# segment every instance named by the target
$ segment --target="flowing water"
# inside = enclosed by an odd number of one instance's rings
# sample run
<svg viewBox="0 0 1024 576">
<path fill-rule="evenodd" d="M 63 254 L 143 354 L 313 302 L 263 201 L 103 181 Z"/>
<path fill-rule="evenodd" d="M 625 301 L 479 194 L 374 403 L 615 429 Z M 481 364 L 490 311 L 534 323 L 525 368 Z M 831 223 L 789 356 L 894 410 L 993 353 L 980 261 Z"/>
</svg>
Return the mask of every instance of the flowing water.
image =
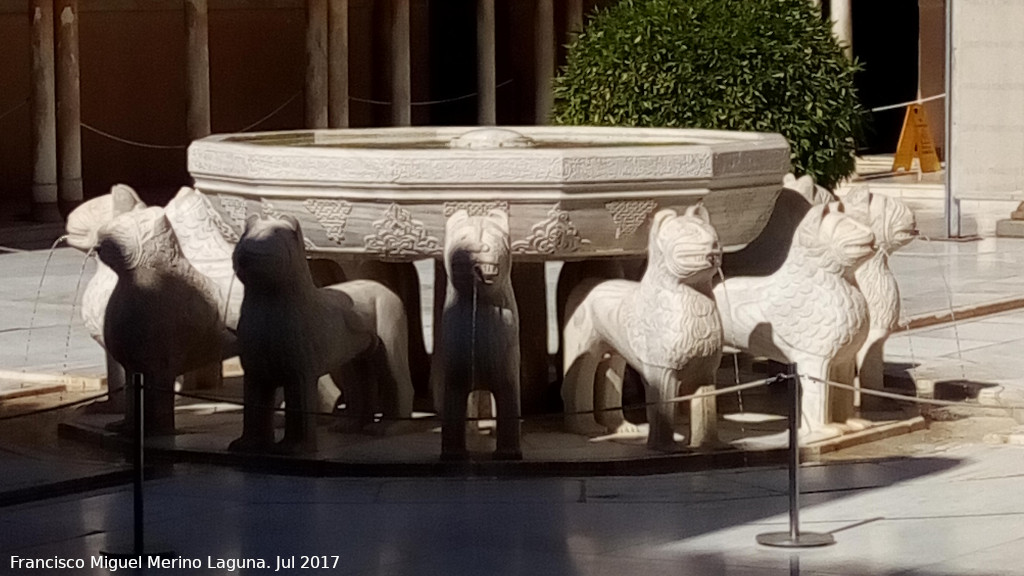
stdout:
<svg viewBox="0 0 1024 576">
<path fill-rule="evenodd" d="M 950 322 L 952 326 L 957 352 L 957 357 L 959 362 L 961 381 L 967 381 L 966 375 L 965 362 L 962 353 L 962 348 L 957 319 L 953 301 L 953 294 L 945 268 L 945 264 L 942 260 L 942 254 L 939 254 L 934 248 L 933 240 L 929 237 L 921 235 L 917 237 L 927 243 L 930 249 L 939 265 L 939 272 L 942 279 L 945 292 L 947 309 L 949 313 Z"/>
<path fill-rule="evenodd" d="M 720 267 L 717 271 L 722 283 L 724 299 L 724 310 L 731 310 L 729 300 L 727 287 L 725 282 L 726 278 L 722 269 Z M 739 351 L 732 353 L 733 370 L 734 374 L 734 384 L 739 385 L 741 382 L 738 360 Z M 738 390 L 737 393 L 739 414 L 745 414 L 742 390 Z M 747 434 L 744 417 L 739 418 L 741 437 L 746 438 Z M 743 454 L 744 461 L 746 464 L 746 452 L 744 449 Z"/>
<path fill-rule="evenodd" d="M 65 336 L 65 346 L 62 369 L 62 375 L 67 375 L 68 371 L 68 366 L 75 315 L 80 307 L 80 303 L 81 287 L 85 273 L 86 268 L 91 257 L 95 255 L 95 246 L 90 248 L 84 257 L 79 272 L 75 290 L 72 301 L 71 312 L 67 325 L 67 330 Z"/>
<path fill-rule="evenodd" d="M 48 269 L 56 249 L 67 239 L 67 235 L 63 235 L 56 239 L 50 248 L 45 261 L 39 283 L 36 292 L 32 312 L 30 318 L 26 340 L 25 352 L 22 367 L 23 372 L 27 370 L 31 347 L 32 337 L 35 326 L 39 303 L 45 280 Z"/>
</svg>

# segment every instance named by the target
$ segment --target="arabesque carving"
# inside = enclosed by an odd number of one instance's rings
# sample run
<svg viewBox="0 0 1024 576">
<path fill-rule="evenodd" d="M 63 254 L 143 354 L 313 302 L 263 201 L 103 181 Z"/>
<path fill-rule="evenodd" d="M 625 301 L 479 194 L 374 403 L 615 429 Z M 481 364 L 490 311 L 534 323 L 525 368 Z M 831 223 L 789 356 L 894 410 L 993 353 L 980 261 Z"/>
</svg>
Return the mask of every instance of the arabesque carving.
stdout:
<svg viewBox="0 0 1024 576">
<path fill-rule="evenodd" d="M 549 254 L 557 252 L 576 252 L 581 246 L 589 244 L 589 240 L 582 238 L 577 228 L 573 223 L 569 212 L 562 209 L 561 204 L 556 204 L 548 211 L 547 218 L 533 226 L 530 234 L 523 239 L 513 242 L 511 246 L 512 252 L 517 254 L 524 253 Z"/>
<path fill-rule="evenodd" d="M 352 203 L 341 200 L 317 199 L 310 199 L 303 202 L 306 209 L 316 217 L 318 223 L 324 228 L 327 238 L 339 245 L 344 243 L 346 230 L 348 222 L 348 218 L 352 211 Z"/>
<path fill-rule="evenodd" d="M 643 200 L 627 200 L 607 202 L 605 206 L 616 226 L 615 239 L 625 236 L 631 236 L 644 225 L 648 217 L 657 207 L 655 200 L 647 199 Z"/>
<path fill-rule="evenodd" d="M 430 235 L 422 222 L 413 218 L 410 212 L 393 202 L 385 211 L 382 218 L 371 223 L 376 233 L 364 236 L 364 245 L 367 250 L 387 256 L 410 255 L 431 255 L 439 253 L 441 249 L 441 241 Z"/>
</svg>

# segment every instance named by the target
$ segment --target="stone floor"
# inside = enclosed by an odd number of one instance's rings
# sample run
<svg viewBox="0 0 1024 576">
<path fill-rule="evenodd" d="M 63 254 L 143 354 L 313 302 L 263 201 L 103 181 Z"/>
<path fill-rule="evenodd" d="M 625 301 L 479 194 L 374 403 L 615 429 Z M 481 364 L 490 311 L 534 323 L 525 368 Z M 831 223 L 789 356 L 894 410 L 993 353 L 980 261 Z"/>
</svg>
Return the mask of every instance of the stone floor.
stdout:
<svg viewBox="0 0 1024 576">
<path fill-rule="evenodd" d="M 991 576 L 1024 574 L 1024 493 L 1019 490 L 1024 448 L 1005 446 L 963 446 L 929 457 L 804 467 L 803 530 L 833 533 L 836 545 L 792 553 L 755 544 L 757 534 L 787 529 L 786 470 L 779 468 L 634 477 L 533 479 L 357 479 L 286 477 L 180 465 L 173 476 L 146 483 L 146 538 L 151 550 L 172 550 L 175 558 L 201 559 L 203 569 L 126 571 L 151 574 L 224 574 L 225 570 L 206 569 L 208 558 L 265 559 L 269 568 L 239 571 L 246 574 L 271 573 L 281 557 L 326 556 L 333 573 L 359 575 L 521 574 L 535 576 L 646 574 L 718 576 L 825 575 Z M 131 545 L 131 491 L 122 487 L 6 508 L 0 521 L 0 546 L 9 557 L 90 559 L 102 550 L 128 550 Z M 67 574 L 110 574 L 102 568 L 85 568 Z M 4 574 L 44 573 L 14 570 L 4 558 Z M 287 574 L 324 573 L 320 570 L 285 570 Z"/>
<path fill-rule="evenodd" d="M 189 558 L 266 558 L 273 570 L 276 556 L 339 555 L 338 572 L 345 574 L 669 574 L 746 575 L 779 574 L 838 575 L 894 574 L 991 576 L 1024 573 L 1024 493 L 1020 489 L 1024 455 L 1014 421 L 1001 415 L 933 423 L 929 430 L 909 434 L 892 443 L 843 451 L 830 465 L 804 467 L 804 529 L 834 532 L 837 545 L 794 555 L 754 544 L 757 533 L 786 529 L 785 470 L 773 467 L 634 477 L 503 479 L 379 478 L 358 479 L 285 477 L 196 465 L 176 465 L 172 476 L 147 483 L 147 530 L 151 542 Z M 1024 240 L 993 239 L 970 243 L 915 242 L 891 259 L 903 292 L 905 320 L 957 316 L 958 320 L 894 334 L 886 351 L 890 373 L 908 374 L 938 397 L 973 399 L 986 403 L 1022 404 L 1024 311 L 1016 309 L 1024 279 Z M 99 347 L 85 334 L 73 303 L 83 264 L 80 252 L 56 250 L 43 278 L 45 252 L 0 254 L 5 281 L 0 284 L 0 373 L 20 395 L 31 375 L 42 374 L 63 382 L 104 373 Z M 89 557 L 104 549 L 127 549 L 131 526 L 131 497 L 128 488 L 110 488 L 4 507 L 0 519 L 0 553 L 29 557 Z M 124 476 L 121 458 L 56 436 L 56 423 L 67 416 L 64 411 L 33 417 L 33 425 L 0 420 L 0 493 L 33 498 L 60 493 L 60 486 L 94 487 Z M 0 400 L 0 419 L 17 411 L 84 397 L 91 392 L 72 388 L 60 394 Z M 223 570 L 150 571 L 162 574 L 224 574 Z M 0 557 L 0 573 L 21 574 Z M 109 574 L 100 568 L 65 572 L 72 574 Z"/>
</svg>

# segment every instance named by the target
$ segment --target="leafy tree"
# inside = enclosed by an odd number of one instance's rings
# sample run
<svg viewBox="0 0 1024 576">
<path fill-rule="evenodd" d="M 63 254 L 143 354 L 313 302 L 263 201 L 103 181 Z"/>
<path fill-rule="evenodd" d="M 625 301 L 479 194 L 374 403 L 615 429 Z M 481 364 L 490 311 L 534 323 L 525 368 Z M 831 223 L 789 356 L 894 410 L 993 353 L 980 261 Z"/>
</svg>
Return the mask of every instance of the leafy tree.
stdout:
<svg viewBox="0 0 1024 576">
<path fill-rule="evenodd" d="M 588 25 L 569 48 L 567 63 L 555 83 L 555 123 L 568 124 L 655 126 L 778 132 L 788 139 L 795 171 L 812 175 L 821 185 L 831 188 L 854 171 L 856 143 L 864 131 L 865 115 L 854 89 L 854 75 L 860 68 L 845 57 L 830 28 L 808 0 L 624 0 L 594 13 Z"/>
</svg>

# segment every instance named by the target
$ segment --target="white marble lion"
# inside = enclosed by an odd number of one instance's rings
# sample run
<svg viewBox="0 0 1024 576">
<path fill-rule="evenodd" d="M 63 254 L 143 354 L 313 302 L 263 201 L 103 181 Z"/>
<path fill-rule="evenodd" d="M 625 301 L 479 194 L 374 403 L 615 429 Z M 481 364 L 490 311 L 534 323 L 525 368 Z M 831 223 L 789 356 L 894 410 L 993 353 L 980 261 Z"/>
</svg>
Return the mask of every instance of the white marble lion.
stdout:
<svg viewBox="0 0 1024 576">
<path fill-rule="evenodd" d="M 842 202 L 813 205 L 798 226 L 784 264 L 773 274 L 763 277 L 731 277 L 715 287 L 714 295 L 720 309 L 724 329 L 725 343 L 756 356 L 764 356 L 780 362 L 797 364 L 799 372 L 820 380 L 832 378 L 852 384 L 855 356 L 867 337 L 868 327 L 868 305 L 854 279 L 855 270 L 874 254 L 874 236 L 870 228 L 845 214 Z M 802 425 L 805 431 L 829 431 L 825 428 L 832 420 L 829 389 L 821 382 L 803 378 Z"/>
<path fill-rule="evenodd" d="M 564 375 L 562 391 L 568 429 L 579 433 L 616 432 L 624 425 L 620 410 L 607 410 L 621 405 L 621 390 L 608 390 L 607 370 L 621 371 L 621 362 L 616 366 L 614 357 L 620 357 L 641 374 L 645 385 L 649 431 L 647 441 L 650 448 L 664 450 L 673 448 L 676 404 L 664 402 L 676 396 L 713 390 L 722 349 L 722 327 L 711 291 L 711 281 L 721 265 L 721 248 L 704 206 L 696 205 L 681 215 L 668 209 L 657 212 L 651 222 L 647 269 L 639 282 L 616 280 L 584 282 L 570 294 L 564 330 Z M 708 446 L 717 443 L 714 397 L 691 402 L 691 446 Z M 586 413 L 597 408 L 597 415 Z"/>
</svg>

